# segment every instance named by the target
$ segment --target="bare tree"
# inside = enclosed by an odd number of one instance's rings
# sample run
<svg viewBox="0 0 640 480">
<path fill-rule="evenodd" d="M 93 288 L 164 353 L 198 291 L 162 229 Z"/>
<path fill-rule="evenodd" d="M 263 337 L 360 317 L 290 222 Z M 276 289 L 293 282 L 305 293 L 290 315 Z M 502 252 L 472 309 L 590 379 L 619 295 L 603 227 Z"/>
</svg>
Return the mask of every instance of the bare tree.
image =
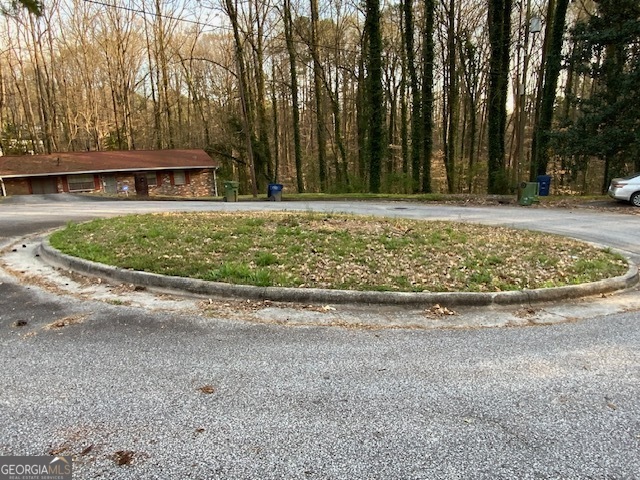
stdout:
<svg viewBox="0 0 640 480">
<path fill-rule="evenodd" d="M 257 198 L 258 190 L 252 141 L 253 127 L 253 114 L 249 100 L 247 75 L 245 63 L 243 42 L 241 38 L 237 10 L 233 0 L 225 0 L 226 10 L 232 25 L 235 45 L 235 54 L 238 71 L 237 76 L 240 99 L 242 110 L 243 126 L 247 158 L 248 160 L 253 196 Z"/>
<path fill-rule="evenodd" d="M 489 0 L 488 18 L 489 34 L 491 46 L 489 87 L 488 96 L 489 134 L 488 141 L 488 192 L 502 194 L 508 192 L 508 183 L 505 160 L 505 136 L 507 115 L 506 108 L 510 54 L 510 41 L 512 0 Z"/>
<path fill-rule="evenodd" d="M 293 38 L 293 25 L 290 0 L 284 0 L 283 14 L 284 20 L 284 27 L 287 51 L 289 56 L 291 97 L 292 101 L 293 134 L 297 189 L 301 194 L 305 190 L 303 177 L 300 126 L 300 116 L 298 94 L 298 86 L 297 63 L 295 48 Z"/>
</svg>

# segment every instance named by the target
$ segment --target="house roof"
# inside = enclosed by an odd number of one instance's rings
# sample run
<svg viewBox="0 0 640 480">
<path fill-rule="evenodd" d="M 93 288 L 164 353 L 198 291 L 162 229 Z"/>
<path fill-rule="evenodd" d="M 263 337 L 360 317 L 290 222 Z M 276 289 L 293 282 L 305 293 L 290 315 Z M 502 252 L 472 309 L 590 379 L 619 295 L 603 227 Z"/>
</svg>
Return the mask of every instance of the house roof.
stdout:
<svg viewBox="0 0 640 480">
<path fill-rule="evenodd" d="M 8 178 L 86 173 L 121 172 L 179 169 L 217 168 L 218 164 L 202 149 L 184 149 L 182 150 L 148 150 L 81 152 L 58 153 L 43 155 L 7 156 L 0 157 L 0 177 Z"/>
</svg>

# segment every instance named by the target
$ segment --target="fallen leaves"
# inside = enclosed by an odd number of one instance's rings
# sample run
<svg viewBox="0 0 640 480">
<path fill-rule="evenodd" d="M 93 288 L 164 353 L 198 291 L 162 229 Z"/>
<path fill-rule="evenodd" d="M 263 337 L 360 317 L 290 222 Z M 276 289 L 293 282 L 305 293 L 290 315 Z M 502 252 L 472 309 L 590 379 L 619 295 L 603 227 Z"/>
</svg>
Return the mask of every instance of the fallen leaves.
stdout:
<svg viewBox="0 0 640 480">
<path fill-rule="evenodd" d="M 442 317 L 445 316 L 453 316 L 458 314 L 456 312 L 444 306 L 438 305 L 440 304 L 436 304 L 431 307 L 425 310 L 425 314 L 428 316 Z"/>
<path fill-rule="evenodd" d="M 120 284 L 110 288 L 110 292 L 116 295 L 120 295 L 133 292 L 138 292 L 145 291 L 146 287 L 138 285 L 130 284 Z"/>
<path fill-rule="evenodd" d="M 198 302 L 198 307 L 202 310 L 211 313 L 244 313 L 255 312 L 269 307 L 273 305 L 273 301 L 265 300 L 256 301 L 252 300 L 218 300 L 210 298 L 204 301 Z"/>
<path fill-rule="evenodd" d="M 139 215 L 92 222 L 74 227 L 59 246 L 71 254 L 86 252 L 87 258 L 98 262 L 101 258 L 91 258 L 92 252 L 97 252 L 116 266 L 165 274 L 260 286 L 413 292 L 435 292 L 458 291 L 489 292 L 541 288 L 594 281 L 623 273 L 627 269 L 624 260 L 610 253 L 576 241 L 552 235 L 499 227 L 437 221 L 425 221 L 303 212 L 209 212 L 194 214 Z M 277 258 L 278 262 L 264 262 L 265 255 Z M 136 231 L 123 238 L 122 231 Z"/>
<path fill-rule="evenodd" d="M 52 456 L 56 456 L 60 455 L 69 449 L 69 445 L 62 445 L 62 446 L 50 449 L 48 453 Z"/>
<path fill-rule="evenodd" d="M 526 318 L 536 314 L 537 312 L 534 308 L 528 307 L 517 310 L 515 313 L 516 316 L 522 318 Z"/>
<path fill-rule="evenodd" d="M 83 449 L 80 453 L 81 456 L 84 456 L 88 454 L 93 450 L 94 446 L 93 444 L 92 444 Z"/>
<path fill-rule="evenodd" d="M 113 454 L 111 458 L 116 464 L 120 466 L 129 465 L 133 462 L 134 458 L 135 452 L 128 450 L 120 450 L 122 451 L 117 451 Z"/>
<path fill-rule="evenodd" d="M 200 387 L 198 389 L 201 393 L 208 394 L 212 394 L 215 392 L 215 388 L 211 385 L 207 384 Z"/>
<path fill-rule="evenodd" d="M 71 315 L 54 321 L 45 326 L 46 329 L 60 329 L 68 326 L 82 323 L 90 314 L 77 314 L 75 315 Z"/>
</svg>

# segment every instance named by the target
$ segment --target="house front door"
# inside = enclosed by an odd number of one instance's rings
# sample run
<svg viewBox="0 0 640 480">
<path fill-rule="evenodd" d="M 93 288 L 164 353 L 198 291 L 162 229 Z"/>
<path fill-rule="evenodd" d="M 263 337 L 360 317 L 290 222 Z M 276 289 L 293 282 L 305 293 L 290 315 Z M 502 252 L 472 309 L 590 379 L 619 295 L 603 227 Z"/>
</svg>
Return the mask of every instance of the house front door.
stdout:
<svg viewBox="0 0 640 480">
<path fill-rule="evenodd" d="M 135 183 L 135 190 L 137 196 L 148 197 L 149 195 L 148 182 L 145 173 L 136 173 L 134 177 Z"/>
<path fill-rule="evenodd" d="M 103 177 L 104 185 L 104 189 L 105 193 L 112 194 L 117 194 L 117 184 L 116 177 L 112 175 L 108 175 L 110 176 L 105 176 Z"/>
</svg>

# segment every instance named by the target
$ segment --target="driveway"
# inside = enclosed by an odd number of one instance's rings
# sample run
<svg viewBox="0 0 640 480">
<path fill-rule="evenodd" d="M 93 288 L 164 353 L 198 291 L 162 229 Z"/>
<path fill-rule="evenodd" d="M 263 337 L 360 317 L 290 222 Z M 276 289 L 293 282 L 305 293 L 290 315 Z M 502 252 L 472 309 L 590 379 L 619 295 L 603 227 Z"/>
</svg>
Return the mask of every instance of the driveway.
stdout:
<svg viewBox="0 0 640 480">
<path fill-rule="evenodd" d="M 263 325 L 184 313 L 176 314 L 55 295 L 19 282 L 0 270 L 0 455 L 73 454 L 76 478 L 310 479 L 417 479 L 640 478 L 640 330 L 636 311 L 541 327 L 448 330 L 382 329 Z M 45 198 L 37 204 L 0 204 L 0 241 L 73 220 L 139 211 L 222 209 L 312 209 L 419 218 L 442 218 L 545 230 L 610 245 L 640 259 L 640 218 L 634 215 L 606 214 L 582 210 L 503 207 L 486 208 L 388 203 L 318 203 L 90 202 L 86 201 L 52 202 Z"/>
</svg>

